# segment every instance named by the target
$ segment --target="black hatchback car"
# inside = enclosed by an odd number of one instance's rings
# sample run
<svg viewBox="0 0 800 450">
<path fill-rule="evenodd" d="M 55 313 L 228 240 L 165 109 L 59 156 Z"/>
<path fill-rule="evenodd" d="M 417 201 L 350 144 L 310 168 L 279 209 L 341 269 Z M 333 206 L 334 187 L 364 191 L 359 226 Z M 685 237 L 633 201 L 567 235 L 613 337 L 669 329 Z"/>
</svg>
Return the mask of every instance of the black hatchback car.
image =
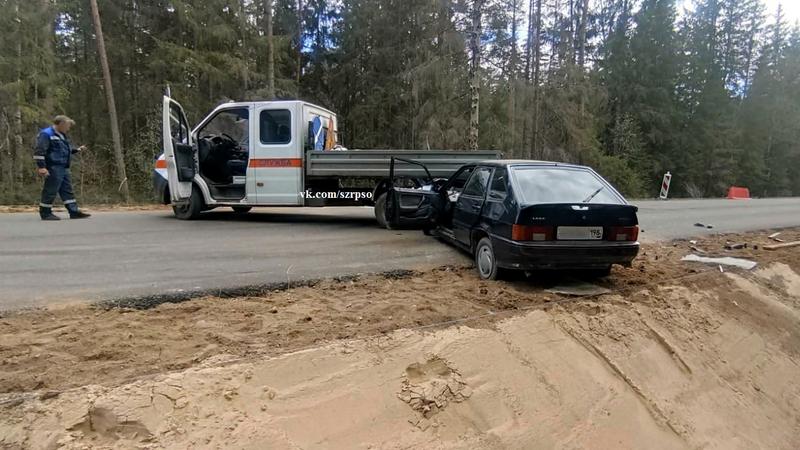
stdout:
<svg viewBox="0 0 800 450">
<path fill-rule="evenodd" d="M 494 160 L 463 166 L 447 180 L 437 180 L 426 186 L 411 188 L 393 186 L 386 195 L 386 221 L 393 227 L 422 229 L 453 243 L 472 254 L 481 279 L 495 279 L 505 270 L 568 269 L 588 269 L 601 276 L 608 275 L 613 264 L 629 265 L 639 252 L 637 207 L 631 205 L 605 180 L 589 167 L 568 164 L 521 160 Z M 415 161 L 401 160 L 406 163 L 423 165 Z M 394 174 L 394 160 L 389 173 Z"/>
</svg>

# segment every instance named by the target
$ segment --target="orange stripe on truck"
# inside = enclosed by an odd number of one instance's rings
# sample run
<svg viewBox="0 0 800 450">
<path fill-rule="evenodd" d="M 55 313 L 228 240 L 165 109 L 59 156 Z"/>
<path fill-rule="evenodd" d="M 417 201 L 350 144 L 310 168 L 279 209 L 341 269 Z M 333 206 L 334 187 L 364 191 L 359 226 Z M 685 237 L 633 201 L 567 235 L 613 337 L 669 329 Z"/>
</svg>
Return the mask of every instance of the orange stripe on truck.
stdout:
<svg viewBox="0 0 800 450">
<path fill-rule="evenodd" d="M 302 168 L 302 158 L 268 158 L 266 159 L 250 159 L 249 163 L 249 167 L 256 168 Z"/>
</svg>

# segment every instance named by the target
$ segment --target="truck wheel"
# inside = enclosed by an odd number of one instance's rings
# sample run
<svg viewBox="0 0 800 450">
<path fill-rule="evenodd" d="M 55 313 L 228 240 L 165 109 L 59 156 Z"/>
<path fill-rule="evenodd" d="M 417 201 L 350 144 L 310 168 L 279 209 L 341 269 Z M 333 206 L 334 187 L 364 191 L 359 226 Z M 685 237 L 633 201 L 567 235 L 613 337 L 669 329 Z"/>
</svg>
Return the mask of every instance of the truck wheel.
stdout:
<svg viewBox="0 0 800 450">
<path fill-rule="evenodd" d="M 391 229 L 391 225 L 389 223 L 386 216 L 387 212 L 386 204 L 387 202 L 387 193 L 384 193 L 379 196 L 375 202 L 374 208 L 374 212 L 376 220 L 381 227 L 387 229 Z"/>
<path fill-rule="evenodd" d="M 475 250 L 475 264 L 481 279 L 488 280 L 496 280 L 500 277 L 501 271 L 497 264 L 497 262 L 490 239 L 488 237 L 484 237 L 479 242 Z"/>
<path fill-rule="evenodd" d="M 185 220 L 194 220 L 198 218 L 204 206 L 204 202 L 202 194 L 197 186 L 193 185 L 192 192 L 189 199 L 185 202 L 177 205 L 173 205 L 173 210 L 174 214 L 178 219 Z"/>
<path fill-rule="evenodd" d="M 232 209 L 235 213 L 240 214 L 244 214 L 249 212 L 252 208 L 253 207 L 247 206 L 236 206 L 232 207 Z"/>
</svg>

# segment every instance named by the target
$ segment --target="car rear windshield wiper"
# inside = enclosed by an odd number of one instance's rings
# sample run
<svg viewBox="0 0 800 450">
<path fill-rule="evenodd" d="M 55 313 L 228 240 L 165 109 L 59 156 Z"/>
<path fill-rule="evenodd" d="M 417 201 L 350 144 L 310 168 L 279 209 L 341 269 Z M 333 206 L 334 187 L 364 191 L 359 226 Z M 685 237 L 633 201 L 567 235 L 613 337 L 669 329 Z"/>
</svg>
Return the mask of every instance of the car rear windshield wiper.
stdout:
<svg viewBox="0 0 800 450">
<path fill-rule="evenodd" d="M 594 197 L 604 189 L 604 186 L 601 186 L 590 195 L 585 199 L 581 202 L 583 203 L 587 203 L 591 201 Z"/>
</svg>

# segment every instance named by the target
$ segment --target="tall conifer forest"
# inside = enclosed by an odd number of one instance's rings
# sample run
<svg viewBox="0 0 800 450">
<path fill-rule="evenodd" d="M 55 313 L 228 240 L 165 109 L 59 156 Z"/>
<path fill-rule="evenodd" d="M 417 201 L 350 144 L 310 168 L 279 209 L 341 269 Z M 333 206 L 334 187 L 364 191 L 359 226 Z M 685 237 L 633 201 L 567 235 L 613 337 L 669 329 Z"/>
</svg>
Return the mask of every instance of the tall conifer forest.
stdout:
<svg viewBox="0 0 800 450">
<path fill-rule="evenodd" d="M 161 151 L 161 98 L 167 84 L 194 124 L 220 103 L 232 100 L 304 99 L 339 113 L 340 141 L 346 148 L 427 149 L 497 149 L 508 157 L 589 164 L 630 197 L 656 197 L 664 172 L 672 173 L 672 197 L 721 197 L 730 185 L 747 186 L 755 197 L 800 195 L 800 28 L 779 10 L 769 13 L 759 0 L 97 0 L 106 54 L 98 52 L 98 32 L 89 0 L 0 0 L 0 203 L 35 204 L 40 184 L 31 155 L 36 134 L 55 114 L 67 114 L 77 122 L 71 139 L 90 148 L 73 164 L 72 175 L 78 197 L 93 202 L 149 201 L 153 160 Z M 117 114 L 110 114 L 102 60 L 107 61 Z M 117 159 L 112 122 L 117 122 L 123 158 Z"/>
</svg>

